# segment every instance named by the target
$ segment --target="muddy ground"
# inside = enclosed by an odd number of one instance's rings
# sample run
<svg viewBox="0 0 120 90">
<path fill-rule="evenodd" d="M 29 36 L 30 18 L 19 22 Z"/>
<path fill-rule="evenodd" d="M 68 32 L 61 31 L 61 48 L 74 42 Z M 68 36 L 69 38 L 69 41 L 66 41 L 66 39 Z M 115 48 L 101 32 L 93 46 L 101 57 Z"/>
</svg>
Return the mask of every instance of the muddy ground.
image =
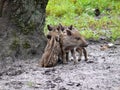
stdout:
<svg viewBox="0 0 120 90">
<path fill-rule="evenodd" d="M 27 60 L 23 61 L 24 60 L 19 60 L 15 62 L 10 64 L 9 57 L 7 63 L 9 63 L 5 68 L 1 68 L 0 73 L 0 90 L 120 90 L 120 45 L 116 45 L 116 46 L 102 51 L 100 50 L 100 46 L 104 44 L 92 44 L 87 47 L 87 48 L 89 59 L 88 63 L 84 61 L 84 57 L 78 64 L 74 65 L 73 62 L 74 61 L 69 61 L 67 65 L 60 64 L 54 67 L 50 68 L 42 68 L 38 66 L 38 59 L 31 60 Z M 1 66 L 4 65 L 3 61 L 2 63 L 1 61 Z"/>
</svg>

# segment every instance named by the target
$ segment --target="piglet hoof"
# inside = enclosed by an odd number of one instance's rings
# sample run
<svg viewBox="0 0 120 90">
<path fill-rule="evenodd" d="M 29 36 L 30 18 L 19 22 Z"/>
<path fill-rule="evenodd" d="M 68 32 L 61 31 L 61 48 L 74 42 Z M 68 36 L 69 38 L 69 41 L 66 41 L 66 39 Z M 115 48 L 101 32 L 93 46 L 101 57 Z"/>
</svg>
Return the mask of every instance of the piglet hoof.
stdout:
<svg viewBox="0 0 120 90">
<path fill-rule="evenodd" d="M 76 63 L 78 62 L 74 62 L 74 65 L 78 64 Z"/>
<path fill-rule="evenodd" d="M 74 61 L 74 65 L 78 63 L 78 61 Z"/>
<path fill-rule="evenodd" d="M 85 61 L 87 62 L 88 60 L 86 57 Z"/>
<path fill-rule="evenodd" d="M 67 64 L 69 63 L 65 61 L 64 63 L 63 61 L 63 64 Z"/>
<path fill-rule="evenodd" d="M 74 66 L 75 65 L 78 63 L 74 62 Z"/>
<path fill-rule="evenodd" d="M 73 59 L 70 60 L 73 61 Z"/>
<path fill-rule="evenodd" d="M 78 61 L 81 61 L 81 59 L 78 59 Z"/>
</svg>

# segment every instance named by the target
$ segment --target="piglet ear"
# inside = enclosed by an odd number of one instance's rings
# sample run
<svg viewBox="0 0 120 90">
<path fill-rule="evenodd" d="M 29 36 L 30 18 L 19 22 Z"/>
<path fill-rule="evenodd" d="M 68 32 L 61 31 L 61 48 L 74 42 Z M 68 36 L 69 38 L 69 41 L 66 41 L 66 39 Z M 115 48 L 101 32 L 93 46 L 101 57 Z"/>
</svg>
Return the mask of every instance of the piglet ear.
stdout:
<svg viewBox="0 0 120 90">
<path fill-rule="evenodd" d="M 71 30 L 73 29 L 73 25 L 71 25 L 67 28 Z"/>
<path fill-rule="evenodd" d="M 58 24 L 57 30 L 60 30 L 61 29 L 59 25 Z"/>
<path fill-rule="evenodd" d="M 64 28 L 60 22 L 59 25 L 59 26 L 62 31 L 64 31 Z"/>
<path fill-rule="evenodd" d="M 59 23 L 59 26 L 62 27 L 62 25 L 63 24 Z"/>
<path fill-rule="evenodd" d="M 71 36 L 72 34 L 73 33 L 69 30 L 66 30 L 68 36 Z"/>
<path fill-rule="evenodd" d="M 51 31 L 53 30 L 52 26 L 48 25 L 47 26 L 48 30 Z"/>
</svg>

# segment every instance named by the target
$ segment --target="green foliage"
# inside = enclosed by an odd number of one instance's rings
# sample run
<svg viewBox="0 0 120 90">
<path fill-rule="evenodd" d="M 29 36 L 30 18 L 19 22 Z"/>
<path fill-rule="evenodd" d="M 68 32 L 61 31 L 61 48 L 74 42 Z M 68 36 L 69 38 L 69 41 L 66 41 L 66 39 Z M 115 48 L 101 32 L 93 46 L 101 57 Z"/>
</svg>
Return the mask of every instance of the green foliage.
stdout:
<svg viewBox="0 0 120 90">
<path fill-rule="evenodd" d="M 120 29 L 116 28 L 116 29 L 111 30 L 111 40 L 114 41 L 118 38 L 120 38 Z"/>
<path fill-rule="evenodd" d="M 85 37 L 87 38 L 85 39 L 89 39 L 98 40 L 99 39 L 99 35 L 94 32 L 90 30 L 83 30 L 85 31 L 81 31 L 81 34 Z"/>
<path fill-rule="evenodd" d="M 119 33 L 116 34 L 115 32 L 120 29 L 120 1 L 118 0 L 84 0 L 62 0 L 64 1 L 58 0 L 49 0 L 46 10 L 47 17 L 46 20 L 46 25 L 48 24 L 55 25 L 59 25 L 57 24 L 61 23 L 68 26 L 72 24 L 73 25 L 83 34 L 84 34 L 87 39 L 94 38 L 92 39 L 98 40 L 101 35 L 105 35 L 107 38 L 106 30 L 109 30 L 112 34 L 112 36 L 108 36 L 115 39 L 119 37 L 120 35 Z M 101 13 L 99 19 L 95 17 L 94 12 L 94 10 L 97 8 L 99 8 Z M 45 27 L 45 33 L 47 33 L 47 27 Z M 82 31 L 83 30 L 85 31 Z"/>
</svg>

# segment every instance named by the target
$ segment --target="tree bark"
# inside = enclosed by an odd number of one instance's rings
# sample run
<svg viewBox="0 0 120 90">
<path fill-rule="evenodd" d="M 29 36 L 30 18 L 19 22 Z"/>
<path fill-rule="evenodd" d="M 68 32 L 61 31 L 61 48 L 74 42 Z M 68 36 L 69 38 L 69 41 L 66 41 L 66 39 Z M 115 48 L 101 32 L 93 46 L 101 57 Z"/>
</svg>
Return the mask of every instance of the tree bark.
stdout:
<svg viewBox="0 0 120 90">
<path fill-rule="evenodd" d="M 42 54 L 45 46 L 46 44 L 46 40 L 43 29 L 44 29 L 45 19 L 45 11 L 48 0 L 0 0 L 0 37 L 0 59 L 3 60 L 3 59 L 5 60 L 12 57 L 12 60 L 19 59 L 28 59 L 32 58 L 41 57 Z"/>
</svg>

